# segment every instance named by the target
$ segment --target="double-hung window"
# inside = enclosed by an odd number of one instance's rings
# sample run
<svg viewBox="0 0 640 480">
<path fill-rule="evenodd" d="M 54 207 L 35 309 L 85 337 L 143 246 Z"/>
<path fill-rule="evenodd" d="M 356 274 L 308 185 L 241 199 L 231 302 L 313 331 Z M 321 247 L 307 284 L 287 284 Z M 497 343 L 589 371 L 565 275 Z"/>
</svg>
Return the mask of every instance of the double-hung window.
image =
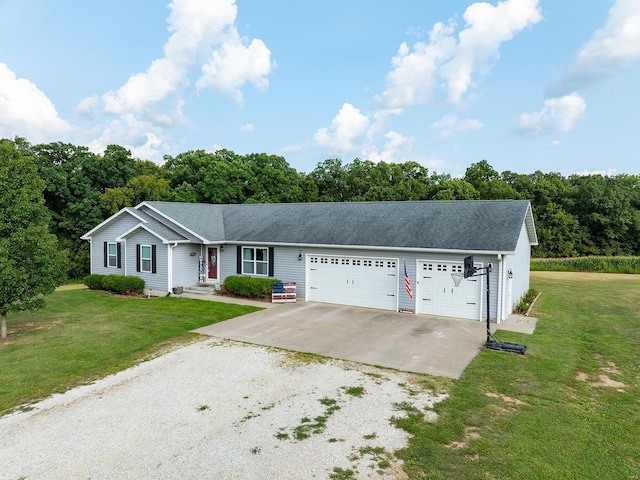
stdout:
<svg viewBox="0 0 640 480">
<path fill-rule="evenodd" d="M 268 276 L 269 272 L 269 252 L 268 248 L 258 247 L 242 247 L 242 273 L 247 274 L 261 276 Z"/>
<path fill-rule="evenodd" d="M 118 268 L 118 253 L 117 244 L 110 241 L 107 245 L 107 266 L 109 267 Z"/>
<path fill-rule="evenodd" d="M 152 272 L 152 246 L 142 245 L 140 248 L 140 271 L 150 273 Z"/>
</svg>

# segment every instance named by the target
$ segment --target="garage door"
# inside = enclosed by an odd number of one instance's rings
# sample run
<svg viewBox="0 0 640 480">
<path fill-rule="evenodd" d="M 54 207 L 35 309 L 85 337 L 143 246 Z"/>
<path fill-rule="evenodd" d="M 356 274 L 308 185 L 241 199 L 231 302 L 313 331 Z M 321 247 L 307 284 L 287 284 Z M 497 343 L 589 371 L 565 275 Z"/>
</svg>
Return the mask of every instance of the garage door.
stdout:
<svg viewBox="0 0 640 480">
<path fill-rule="evenodd" d="M 397 310 L 397 278 L 398 274 L 397 259 L 309 255 L 307 259 L 307 300 L 313 301 L 392 310 Z"/>
<path fill-rule="evenodd" d="M 455 286 L 451 273 L 458 272 L 463 273 L 463 262 L 438 262 L 424 261 L 418 263 L 418 291 L 416 308 L 419 313 L 481 320 L 482 305 L 481 286 L 483 277 L 470 277 L 461 281 L 459 287 Z"/>
</svg>

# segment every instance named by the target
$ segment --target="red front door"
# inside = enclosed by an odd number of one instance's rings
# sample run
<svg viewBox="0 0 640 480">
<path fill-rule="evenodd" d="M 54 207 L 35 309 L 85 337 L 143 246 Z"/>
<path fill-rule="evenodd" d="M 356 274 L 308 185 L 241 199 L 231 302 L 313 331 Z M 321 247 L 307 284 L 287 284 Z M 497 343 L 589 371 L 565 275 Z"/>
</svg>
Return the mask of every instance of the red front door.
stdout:
<svg viewBox="0 0 640 480">
<path fill-rule="evenodd" d="M 208 279 L 213 280 L 217 280 L 218 278 L 217 269 L 218 271 L 218 249 L 215 247 L 208 247 Z"/>
</svg>

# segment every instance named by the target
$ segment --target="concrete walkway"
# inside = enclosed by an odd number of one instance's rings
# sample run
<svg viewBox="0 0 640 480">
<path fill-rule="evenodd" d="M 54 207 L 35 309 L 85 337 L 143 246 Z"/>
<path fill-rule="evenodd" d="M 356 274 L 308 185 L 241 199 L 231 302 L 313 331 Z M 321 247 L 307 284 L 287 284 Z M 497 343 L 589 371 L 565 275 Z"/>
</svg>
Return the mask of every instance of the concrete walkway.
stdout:
<svg viewBox="0 0 640 480">
<path fill-rule="evenodd" d="M 293 304 L 279 304 L 264 310 L 198 329 L 196 333 L 256 344 L 315 354 L 406 371 L 454 378 L 458 378 L 482 347 L 486 338 L 486 327 L 484 322 L 432 316 L 403 314 L 381 310 L 310 302 L 300 302 Z"/>
</svg>

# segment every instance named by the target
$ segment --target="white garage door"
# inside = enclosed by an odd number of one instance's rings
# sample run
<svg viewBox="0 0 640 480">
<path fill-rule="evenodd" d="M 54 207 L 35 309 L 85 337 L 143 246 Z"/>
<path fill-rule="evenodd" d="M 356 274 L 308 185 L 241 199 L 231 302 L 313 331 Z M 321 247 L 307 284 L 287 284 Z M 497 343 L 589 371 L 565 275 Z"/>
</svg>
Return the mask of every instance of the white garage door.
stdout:
<svg viewBox="0 0 640 480">
<path fill-rule="evenodd" d="M 307 259 L 307 300 L 313 301 L 392 310 L 397 310 L 397 278 L 398 274 L 397 259 L 309 255 Z"/>
<path fill-rule="evenodd" d="M 418 263 L 418 291 L 416 307 L 419 313 L 482 320 L 482 298 L 481 293 L 482 277 L 470 277 L 461 281 L 460 286 L 456 287 L 450 273 L 456 272 L 463 273 L 463 262 L 437 262 L 425 261 Z"/>
</svg>

